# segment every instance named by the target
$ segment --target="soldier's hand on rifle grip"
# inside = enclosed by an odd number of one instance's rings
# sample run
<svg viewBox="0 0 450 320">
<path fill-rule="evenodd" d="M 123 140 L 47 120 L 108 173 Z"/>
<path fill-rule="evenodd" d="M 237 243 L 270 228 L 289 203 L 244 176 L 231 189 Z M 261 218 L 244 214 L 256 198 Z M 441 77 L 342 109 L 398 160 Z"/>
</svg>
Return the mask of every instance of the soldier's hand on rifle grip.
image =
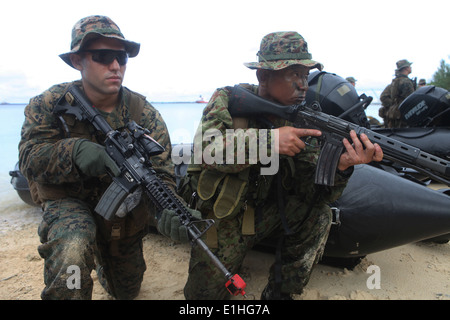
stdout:
<svg viewBox="0 0 450 320">
<path fill-rule="evenodd" d="M 346 139 L 344 137 L 343 141 L 346 151 L 341 155 L 338 167 L 339 170 L 343 171 L 351 166 L 359 164 L 364 164 L 369 163 L 373 161 L 381 161 L 383 157 L 383 152 L 380 146 L 376 143 L 372 143 L 365 134 L 361 134 L 359 140 L 356 133 L 352 130 L 350 134 L 353 144 L 353 145 Z"/>
<path fill-rule="evenodd" d="M 76 141 L 74 145 L 73 150 L 72 156 L 74 163 L 77 167 L 85 176 L 90 177 L 97 177 L 106 174 L 111 173 L 115 176 L 120 175 L 120 169 L 116 164 L 106 152 L 104 147 L 98 144 L 85 139 L 81 139 Z"/>
<path fill-rule="evenodd" d="M 279 148 L 278 153 L 290 156 L 297 154 L 306 147 L 305 142 L 301 139 L 302 137 L 317 136 L 321 136 L 321 131 L 313 129 L 307 129 L 285 126 L 274 130 L 276 135 L 275 137 L 279 142 Z"/>
</svg>

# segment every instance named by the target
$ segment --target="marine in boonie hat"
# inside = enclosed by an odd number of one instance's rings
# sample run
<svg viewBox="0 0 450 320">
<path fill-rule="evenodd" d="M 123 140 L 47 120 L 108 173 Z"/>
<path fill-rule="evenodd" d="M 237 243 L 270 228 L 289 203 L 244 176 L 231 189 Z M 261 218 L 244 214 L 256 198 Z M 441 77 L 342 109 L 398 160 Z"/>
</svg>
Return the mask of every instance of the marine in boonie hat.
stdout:
<svg viewBox="0 0 450 320">
<path fill-rule="evenodd" d="M 134 57 L 138 55 L 140 48 L 140 44 L 132 41 L 126 40 L 119 27 L 109 17 L 97 15 L 93 15 L 84 18 L 78 21 L 73 27 L 72 32 L 71 51 L 60 55 L 61 59 L 74 68 L 70 59 L 70 54 L 76 53 L 80 51 L 88 40 L 100 37 L 120 39 L 124 45 L 129 57 Z"/>
<path fill-rule="evenodd" d="M 262 39 L 259 52 L 256 54 L 259 58 L 257 62 L 244 63 L 244 65 L 251 69 L 257 69 L 280 70 L 293 65 L 302 65 L 311 68 L 323 69 L 323 65 L 320 63 L 312 60 L 312 56 L 308 51 L 307 43 L 299 33 L 291 31 L 286 32 L 276 32 L 268 34 Z"/>
<path fill-rule="evenodd" d="M 404 68 L 407 67 L 411 66 L 412 62 L 407 61 L 409 60 L 403 59 L 396 62 L 397 69 L 394 71 L 399 71 Z"/>
</svg>

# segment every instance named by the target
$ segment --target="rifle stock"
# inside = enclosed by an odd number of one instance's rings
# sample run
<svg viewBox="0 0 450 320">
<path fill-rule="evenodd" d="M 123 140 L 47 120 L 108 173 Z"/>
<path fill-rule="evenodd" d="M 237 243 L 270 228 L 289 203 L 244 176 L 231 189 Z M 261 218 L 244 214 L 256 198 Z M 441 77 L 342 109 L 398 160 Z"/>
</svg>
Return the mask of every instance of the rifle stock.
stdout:
<svg viewBox="0 0 450 320">
<path fill-rule="evenodd" d="M 107 152 L 121 170 L 119 176 L 113 177 L 113 182 L 104 193 L 96 207 L 95 211 L 106 219 L 111 220 L 115 215 L 116 211 L 128 194 L 141 187 L 159 211 L 166 209 L 175 211 L 180 221 L 187 229 L 192 245 L 197 244 L 224 274 L 227 280 L 226 287 L 231 294 L 236 295 L 240 294 L 245 295 L 246 284 L 237 273 L 233 276 L 200 238 L 214 222 L 213 220 L 194 220 L 191 214 L 183 204 L 157 175 L 150 160 L 151 156 L 162 153 L 165 149 L 148 135 L 149 131 L 139 126 L 133 120 L 128 123 L 125 130 L 121 132 L 113 129 L 98 111 L 87 99 L 77 86 L 71 85 L 55 107 L 54 113 L 60 115 L 65 113 L 74 115 L 80 121 L 88 121 L 98 130 L 106 135 L 105 146 Z M 207 226 L 200 230 L 197 226 L 197 222 L 202 222 Z"/>
<path fill-rule="evenodd" d="M 298 105 L 283 106 L 267 100 L 240 86 L 236 85 L 232 90 L 229 106 L 229 111 L 232 117 L 254 117 L 263 114 L 270 114 L 287 120 L 293 123 L 295 127 L 315 129 L 322 131 L 321 139 L 323 144 L 316 169 L 315 183 L 329 186 L 334 185 L 334 177 L 341 154 L 344 148 L 342 139 L 347 137 L 351 142 L 350 131 L 354 130 L 358 136 L 364 133 L 374 143 L 378 143 L 382 149 L 385 158 L 416 170 L 439 182 L 450 185 L 450 162 L 434 155 L 425 152 L 415 147 L 375 132 L 369 129 L 344 120 L 340 118 L 321 112 L 320 105 L 316 102 L 309 106 L 304 102 Z"/>
</svg>

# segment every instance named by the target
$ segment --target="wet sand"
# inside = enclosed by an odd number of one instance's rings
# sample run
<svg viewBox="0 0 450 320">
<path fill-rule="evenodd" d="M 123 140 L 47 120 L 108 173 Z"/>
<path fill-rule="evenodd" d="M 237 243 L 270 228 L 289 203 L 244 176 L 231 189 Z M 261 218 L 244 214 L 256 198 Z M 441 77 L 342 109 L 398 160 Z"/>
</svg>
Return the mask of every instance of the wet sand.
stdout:
<svg viewBox="0 0 450 320">
<path fill-rule="evenodd" d="M 315 267 L 309 283 L 302 295 L 293 297 L 298 300 L 450 300 L 450 243 L 442 244 L 419 242 L 368 255 L 352 270 L 319 264 Z M 37 234 L 37 227 L 40 220 L 40 209 L 30 207 L 14 198 L 4 209 L 1 217 L 0 240 L 0 300 L 38 300 L 43 286 L 43 261 L 37 251 L 39 240 Z M 144 253 L 147 264 L 147 269 L 138 300 L 184 300 L 183 289 L 187 276 L 190 248 L 189 244 L 177 244 L 158 234 L 149 234 L 144 240 Z M 274 254 L 253 250 L 247 256 L 240 274 L 247 283 L 248 299 L 258 299 L 266 283 L 269 269 L 274 260 Z M 93 270 L 94 286 L 93 300 L 112 299 L 99 284 Z M 376 288 L 377 276 L 379 280 L 379 289 Z"/>
</svg>

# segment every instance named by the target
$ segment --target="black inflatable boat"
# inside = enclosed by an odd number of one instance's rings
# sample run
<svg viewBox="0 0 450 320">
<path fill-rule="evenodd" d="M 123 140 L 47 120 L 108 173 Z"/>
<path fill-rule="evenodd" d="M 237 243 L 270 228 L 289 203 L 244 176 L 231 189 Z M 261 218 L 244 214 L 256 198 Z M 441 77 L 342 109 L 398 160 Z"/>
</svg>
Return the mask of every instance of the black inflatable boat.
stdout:
<svg viewBox="0 0 450 320">
<path fill-rule="evenodd" d="M 334 220 L 324 254 L 325 261 L 335 261 L 344 266 L 351 267 L 367 254 L 426 239 L 442 243 L 450 240 L 450 199 L 448 189 L 433 190 L 425 186 L 421 179 L 414 182 L 409 179 L 404 179 L 400 171 L 408 171 L 408 168 L 400 168 L 394 164 L 386 163 L 381 166 L 362 165 L 357 166 L 341 198 L 329 206 L 333 208 Z M 334 74 L 316 71 L 309 76 L 310 88 L 306 96 L 307 103 L 317 99 L 321 104 L 323 111 L 365 127 L 370 127 L 365 110 L 373 98 L 364 95 L 358 96 L 353 86 L 342 78 Z M 450 127 L 422 127 L 421 128 L 377 129 L 380 133 L 385 134 L 439 156 L 448 158 L 450 154 Z M 27 181 L 16 166 L 15 170 L 10 172 L 12 185 L 24 202 L 34 206 L 29 193 Z M 182 164 L 175 167 L 177 180 L 186 173 L 186 165 Z M 191 145 L 173 148 L 186 153 L 191 151 Z M 435 112 L 444 114 L 441 107 L 434 107 Z M 428 89 L 424 94 L 437 91 Z M 412 110 L 413 108 L 405 106 L 404 110 Z"/>
</svg>

